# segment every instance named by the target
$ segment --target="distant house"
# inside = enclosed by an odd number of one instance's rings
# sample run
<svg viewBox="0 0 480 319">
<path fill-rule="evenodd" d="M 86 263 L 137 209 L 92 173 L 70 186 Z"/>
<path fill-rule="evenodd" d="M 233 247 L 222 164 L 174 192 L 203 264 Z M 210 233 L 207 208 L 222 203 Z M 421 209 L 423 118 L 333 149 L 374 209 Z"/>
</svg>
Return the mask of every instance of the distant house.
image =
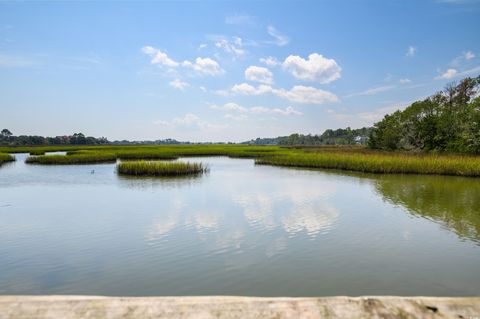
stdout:
<svg viewBox="0 0 480 319">
<path fill-rule="evenodd" d="M 354 138 L 355 143 L 358 144 L 363 145 L 367 143 L 368 137 L 366 136 L 361 136 L 359 135 Z"/>
</svg>

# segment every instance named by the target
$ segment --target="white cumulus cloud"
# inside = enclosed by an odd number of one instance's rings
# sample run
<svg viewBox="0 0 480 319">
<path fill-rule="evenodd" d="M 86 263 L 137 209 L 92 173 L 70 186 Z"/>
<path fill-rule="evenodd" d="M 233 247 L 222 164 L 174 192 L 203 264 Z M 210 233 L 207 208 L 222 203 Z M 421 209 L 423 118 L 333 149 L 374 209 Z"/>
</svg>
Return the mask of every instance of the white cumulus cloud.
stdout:
<svg viewBox="0 0 480 319">
<path fill-rule="evenodd" d="M 315 81 L 324 84 L 329 83 L 338 79 L 341 77 L 341 68 L 334 59 L 329 59 L 317 53 L 313 53 L 308 56 L 308 59 L 303 59 L 301 56 L 291 55 L 286 58 L 282 64 L 283 68 L 291 73 L 297 79 L 308 81 Z"/>
<path fill-rule="evenodd" d="M 450 79 L 456 76 L 457 76 L 458 72 L 456 69 L 449 69 L 440 75 L 434 78 L 434 79 L 438 80 L 445 79 Z"/>
<path fill-rule="evenodd" d="M 245 83 L 240 83 L 242 84 L 237 84 L 232 87 L 231 91 L 236 94 L 251 95 L 259 95 L 272 92 L 272 87 L 268 85 L 262 84 L 257 87 L 255 87 L 249 84 Z"/>
<path fill-rule="evenodd" d="M 210 58 L 205 58 L 197 57 L 195 61 L 193 63 L 187 60 L 182 63 L 183 66 L 191 68 L 201 74 L 214 76 L 217 75 L 222 74 L 225 72 L 216 61 Z"/>
<path fill-rule="evenodd" d="M 273 82 L 273 74 L 267 68 L 255 66 L 249 66 L 245 71 L 245 76 L 246 80 L 259 82 L 261 83 L 268 84 L 272 84 Z"/>
<path fill-rule="evenodd" d="M 258 60 L 262 63 L 267 65 L 268 66 L 276 66 L 280 64 L 280 63 L 275 57 L 269 56 L 265 58 L 261 58 Z"/>
<path fill-rule="evenodd" d="M 173 88 L 182 90 L 190 86 L 189 83 L 183 81 L 179 79 L 174 79 L 169 83 Z"/>
<path fill-rule="evenodd" d="M 150 46 L 145 46 L 142 48 L 142 52 L 148 55 L 152 58 L 150 62 L 152 64 L 159 64 L 163 66 L 171 67 L 175 67 L 179 66 L 179 63 L 168 57 L 168 55 L 164 52 L 158 49 L 154 48 Z"/>
<path fill-rule="evenodd" d="M 277 89 L 273 90 L 273 93 L 280 97 L 287 99 L 293 102 L 305 104 L 322 104 L 330 102 L 338 102 L 338 97 L 333 93 L 312 87 L 298 85 L 289 90 L 281 89 Z"/>
<path fill-rule="evenodd" d="M 235 94 L 250 95 L 260 95 L 268 93 L 271 93 L 293 102 L 305 104 L 322 104 L 330 102 L 337 102 L 338 98 L 334 93 L 308 86 L 298 85 L 289 90 L 283 89 L 275 89 L 268 85 L 262 84 L 256 87 L 246 83 L 235 84 L 231 89 L 231 92 Z"/>
<path fill-rule="evenodd" d="M 209 75 L 213 76 L 221 74 L 225 72 L 215 60 L 208 58 L 197 57 L 194 62 L 186 60 L 184 62 L 180 63 L 176 61 L 171 58 L 164 52 L 160 50 L 150 46 L 144 46 L 141 51 L 151 57 L 150 63 L 152 64 L 169 67 L 173 69 L 181 66 L 193 69 L 200 74 L 205 75 Z"/>
</svg>

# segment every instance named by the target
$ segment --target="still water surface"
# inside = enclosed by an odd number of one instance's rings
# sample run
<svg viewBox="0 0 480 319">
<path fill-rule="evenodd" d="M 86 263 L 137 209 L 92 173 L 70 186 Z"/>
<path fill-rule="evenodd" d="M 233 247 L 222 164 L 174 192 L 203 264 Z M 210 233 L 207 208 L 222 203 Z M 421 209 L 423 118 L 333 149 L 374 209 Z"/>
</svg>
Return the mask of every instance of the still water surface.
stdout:
<svg viewBox="0 0 480 319">
<path fill-rule="evenodd" d="M 219 157 L 190 159 L 210 164 L 210 173 L 201 177 L 176 179 L 123 178 L 116 175 L 114 165 L 52 166 L 24 165 L 25 154 L 18 154 L 17 162 L 0 167 L 0 294 L 85 294 L 108 295 L 217 295 L 294 296 L 351 295 L 480 295 L 480 179 L 436 176 L 367 175 L 258 166 L 251 160 Z"/>
</svg>

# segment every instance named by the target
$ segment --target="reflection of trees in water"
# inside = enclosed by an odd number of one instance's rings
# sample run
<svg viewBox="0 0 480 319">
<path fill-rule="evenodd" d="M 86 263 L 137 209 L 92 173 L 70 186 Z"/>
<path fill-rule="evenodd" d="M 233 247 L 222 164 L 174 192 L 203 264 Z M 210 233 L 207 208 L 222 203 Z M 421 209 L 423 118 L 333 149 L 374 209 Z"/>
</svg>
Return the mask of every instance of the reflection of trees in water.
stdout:
<svg viewBox="0 0 480 319">
<path fill-rule="evenodd" d="M 480 180 L 475 178 L 448 177 L 442 176 L 408 175 L 387 175 L 383 176 L 376 176 L 374 183 L 377 192 L 385 199 L 394 204 L 402 206 L 414 214 L 440 222 L 446 227 L 456 232 L 460 237 L 464 237 L 476 240 L 480 240 Z"/>
</svg>

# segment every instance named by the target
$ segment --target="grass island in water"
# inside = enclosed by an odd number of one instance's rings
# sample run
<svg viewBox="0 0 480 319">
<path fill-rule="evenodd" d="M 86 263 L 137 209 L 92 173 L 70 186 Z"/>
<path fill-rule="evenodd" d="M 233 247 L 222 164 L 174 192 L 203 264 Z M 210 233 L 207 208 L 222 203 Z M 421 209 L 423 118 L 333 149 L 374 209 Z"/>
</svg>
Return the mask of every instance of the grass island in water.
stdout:
<svg viewBox="0 0 480 319">
<path fill-rule="evenodd" d="M 0 153 L 15 153 L 28 152 L 38 154 L 42 152 L 66 151 L 68 155 L 49 155 L 31 156 L 25 161 L 30 164 L 59 165 L 72 164 L 113 163 L 118 159 L 137 160 L 160 160 L 177 159 L 181 157 L 224 156 L 235 158 L 254 158 L 257 164 L 324 169 L 335 169 L 374 173 L 427 174 L 450 175 L 480 177 L 480 156 L 420 152 L 414 153 L 396 151 L 394 152 L 374 150 L 359 146 L 322 146 L 308 147 L 304 146 L 292 147 L 237 145 L 192 145 L 142 145 L 124 146 L 116 145 L 94 146 L 59 146 L 37 147 L 0 147 Z"/>
<path fill-rule="evenodd" d="M 202 163 L 178 162 L 147 161 L 128 161 L 117 164 L 117 172 L 122 175 L 145 176 L 173 177 L 177 176 L 198 175 L 207 172 L 208 168 Z"/>
<path fill-rule="evenodd" d="M 71 155 L 67 156 L 63 155 L 51 155 L 29 156 L 26 160 L 27 165 L 28 164 L 57 165 L 64 165 L 83 164 L 106 163 L 112 163 L 116 162 L 116 156 L 112 154 L 108 153 L 97 152 L 93 153 L 85 154 Z"/>
</svg>

